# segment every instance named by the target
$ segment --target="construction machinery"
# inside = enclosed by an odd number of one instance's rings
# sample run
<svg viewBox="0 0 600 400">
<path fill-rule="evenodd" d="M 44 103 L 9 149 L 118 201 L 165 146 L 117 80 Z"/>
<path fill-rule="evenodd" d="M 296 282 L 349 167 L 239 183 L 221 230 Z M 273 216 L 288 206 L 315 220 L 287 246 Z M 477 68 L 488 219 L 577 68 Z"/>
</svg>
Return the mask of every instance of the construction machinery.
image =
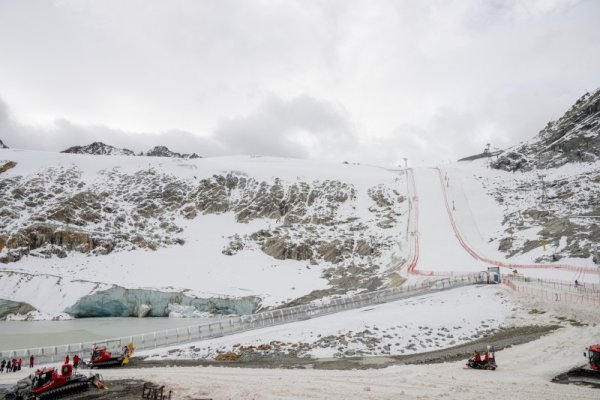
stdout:
<svg viewBox="0 0 600 400">
<path fill-rule="evenodd" d="M 567 372 L 567 377 L 570 382 L 577 382 L 588 383 L 596 385 L 600 385 L 600 344 L 596 344 L 594 345 L 590 345 L 583 354 L 588 360 L 588 364 L 580 367 L 573 368 Z"/>
<path fill-rule="evenodd" d="M 20 380 L 13 387 L 9 389 L 5 395 L 5 400 L 44 400 L 55 399 L 75 393 L 87 390 L 91 384 L 99 388 L 103 387 L 102 377 L 98 374 L 87 376 L 73 372 L 73 365 L 69 364 L 63 364 L 60 370 L 60 375 L 55 367 L 50 367 L 36 370 L 34 374 Z"/>
<path fill-rule="evenodd" d="M 124 345 L 120 354 L 114 355 L 109 351 L 107 350 L 106 346 L 96 345 L 93 347 L 89 363 L 85 364 L 91 368 L 99 368 L 125 365 L 129 363 L 129 359 L 133 354 L 135 350 L 133 343 L 129 343 L 126 347 Z"/>
</svg>

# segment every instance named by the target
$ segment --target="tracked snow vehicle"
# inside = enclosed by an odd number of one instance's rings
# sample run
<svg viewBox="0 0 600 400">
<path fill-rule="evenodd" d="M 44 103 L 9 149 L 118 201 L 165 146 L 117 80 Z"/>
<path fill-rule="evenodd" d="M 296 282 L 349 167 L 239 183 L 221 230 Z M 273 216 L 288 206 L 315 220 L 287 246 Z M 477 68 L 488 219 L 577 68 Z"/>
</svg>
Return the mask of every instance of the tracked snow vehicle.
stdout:
<svg viewBox="0 0 600 400">
<path fill-rule="evenodd" d="M 584 357 L 588 358 L 589 364 L 569 370 L 567 373 L 568 380 L 571 382 L 578 382 L 589 383 L 597 385 L 600 385 L 600 344 L 596 344 L 588 347 L 584 353 Z"/>
<path fill-rule="evenodd" d="M 87 377 L 81 374 L 73 373 L 73 365 L 69 364 L 65 364 L 61 366 L 60 375 L 54 367 L 39 369 L 26 378 L 19 380 L 5 395 L 5 400 L 47 400 L 60 398 L 75 393 L 87 390 L 91 383 L 98 387 L 103 385 L 100 375 L 94 375 Z"/>
<path fill-rule="evenodd" d="M 91 354 L 90 361 L 86 365 L 92 368 L 101 368 L 108 367 L 125 365 L 129 363 L 129 359 L 133 354 L 135 350 L 135 346 L 131 343 L 128 345 L 123 347 L 121 353 L 117 355 L 113 355 L 105 346 L 98 345 L 94 346 Z"/>
<path fill-rule="evenodd" d="M 483 358 L 481 356 L 481 352 L 475 351 L 471 357 L 467 361 L 465 368 L 479 369 L 488 370 L 496 370 L 497 366 L 495 358 L 495 346 L 488 346 L 488 347 Z"/>
</svg>

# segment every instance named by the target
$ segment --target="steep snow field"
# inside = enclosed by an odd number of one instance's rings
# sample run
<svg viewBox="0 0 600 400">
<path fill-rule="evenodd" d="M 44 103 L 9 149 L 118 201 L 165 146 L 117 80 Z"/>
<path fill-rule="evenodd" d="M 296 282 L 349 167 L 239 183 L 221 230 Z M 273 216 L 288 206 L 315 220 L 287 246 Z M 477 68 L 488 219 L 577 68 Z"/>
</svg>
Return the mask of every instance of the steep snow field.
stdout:
<svg viewBox="0 0 600 400">
<path fill-rule="evenodd" d="M 491 188 L 510 185 L 512 173 L 489 169 L 481 160 L 470 163 L 457 163 L 444 169 L 422 168 L 414 170 L 418 208 L 419 255 L 417 270 L 439 274 L 454 274 L 462 272 L 478 272 L 496 264 L 506 265 L 501 272 L 508 273 L 515 269 L 526 276 L 572 282 L 576 279 L 580 282 L 599 283 L 600 270 L 591 259 L 573 258 L 562 258 L 559 263 L 536 264 L 534 260 L 542 256 L 549 258 L 556 249 L 546 245 L 545 250 L 537 233 L 542 228 L 534 228 L 519 234 L 539 244 L 531 251 L 506 259 L 506 255 L 498 250 L 498 240 L 507 236 L 506 228 L 503 224 L 503 209 L 490 192 Z M 573 174 L 580 174 L 583 169 L 593 170 L 599 168 L 598 162 L 578 168 L 568 165 L 553 171 L 547 179 L 566 179 Z M 516 208 L 522 212 L 536 204 L 525 195 Z M 535 180 L 535 174 L 528 178 Z M 476 255 L 472 255 L 467 251 L 473 251 Z"/>
</svg>

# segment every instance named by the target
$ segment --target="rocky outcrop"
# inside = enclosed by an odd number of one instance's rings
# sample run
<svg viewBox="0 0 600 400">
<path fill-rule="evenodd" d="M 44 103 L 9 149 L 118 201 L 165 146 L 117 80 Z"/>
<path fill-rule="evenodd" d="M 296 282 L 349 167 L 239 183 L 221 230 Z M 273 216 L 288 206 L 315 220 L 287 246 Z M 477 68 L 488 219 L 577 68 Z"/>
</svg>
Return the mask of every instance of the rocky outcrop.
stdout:
<svg viewBox="0 0 600 400">
<path fill-rule="evenodd" d="M 350 184 L 336 180 L 306 181 L 261 180 L 236 172 L 227 172 L 199 179 L 182 178 L 153 167 L 132 172 L 119 168 L 98 171 L 93 180 L 83 178 L 83 172 L 77 166 L 47 168 L 28 175 L 5 174 L 0 185 L 0 262 L 14 262 L 26 254 L 41 257 L 68 257 L 70 252 L 80 252 L 98 255 L 141 248 L 155 250 L 161 247 L 185 243 L 181 237 L 183 222 L 203 214 L 231 213 L 237 222 L 246 223 L 258 219 L 269 226 L 248 235 L 232 235 L 222 247 L 222 254 L 233 257 L 244 251 L 262 251 L 275 259 L 307 261 L 308 267 L 329 263 L 340 266 L 379 264 L 373 261 L 387 249 L 396 248 L 403 232 L 398 227 L 406 209 L 405 198 L 392 187 L 377 186 L 371 189 L 360 218 L 355 211 L 358 205 L 356 189 Z"/>
<path fill-rule="evenodd" d="M 17 261 L 24 255 L 28 254 L 32 254 L 37 256 L 48 257 L 55 255 L 59 257 L 67 257 L 66 251 L 76 251 L 86 253 L 97 250 L 99 254 L 105 254 L 113 250 L 114 244 L 112 240 L 108 238 L 100 238 L 94 237 L 87 233 L 74 231 L 46 224 L 36 224 L 18 231 L 7 238 L 4 236 L 0 236 L 0 253 L 4 248 L 8 249 L 2 254 L 0 254 L 0 262 L 5 263 Z"/>
<path fill-rule="evenodd" d="M 313 251 L 309 243 L 294 243 L 286 240 L 285 238 L 276 237 L 267 239 L 265 243 L 261 248 L 262 251 L 276 259 L 285 260 L 285 259 L 304 260 L 308 260 L 313 256 Z"/>
<path fill-rule="evenodd" d="M 8 149 L 9 147 L 4 144 L 2 140 L 0 140 L 0 149 Z"/>
<path fill-rule="evenodd" d="M 11 300 L 0 299 L 0 320 L 4 320 L 7 316 L 11 314 L 16 315 L 24 315 L 32 311 L 35 311 L 35 308 L 28 304 L 27 303 L 11 301 Z"/>
<path fill-rule="evenodd" d="M 17 163 L 12 161 L 9 161 L 5 162 L 0 162 L 0 173 L 3 173 L 7 171 L 12 168 L 14 168 L 17 164 Z"/>
<path fill-rule="evenodd" d="M 65 312 L 76 318 L 93 317 L 168 317 L 173 308 L 181 311 L 180 307 L 168 306 L 173 304 L 181 306 L 192 307 L 199 312 L 221 315 L 242 315 L 254 313 L 258 308 L 261 302 L 258 298 L 251 296 L 239 298 L 222 298 L 218 297 L 208 298 L 199 298 L 191 297 L 179 292 L 164 292 L 155 290 L 135 289 L 126 289 L 122 287 L 115 287 L 91 294 L 81 298 L 73 305 L 67 308 Z"/>
<path fill-rule="evenodd" d="M 190 159 L 202 158 L 195 153 L 189 154 L 183 154 L 172 151 L 165 146 L 156 146 L 145 153 L 146 156 L 159 157 L 170 157 Z"/>
<path fill-rule="evenodd" d="M 507 150 L 491 164 L 493 168 L 502 169 L 508 171 L 528 171 L 533 169 L 554 168 L 572 162 L 592 162 L 600 159 L 600 89 L 591 93 L 587 93 L 578 100 L 559 120 L 551 122 L 533 139 L 523 144 Z"/>
<path fill-rule="evenodd" d="M 60 152 L 63 153 L 86 154 L 94 155 L 116 155 L 135 156 L 134 152 L 128 149 L 121 149 L 105 144 L 101 142 L 93 142 L 92 144 L 85 146 L 74 146 Z"/>
</svg>

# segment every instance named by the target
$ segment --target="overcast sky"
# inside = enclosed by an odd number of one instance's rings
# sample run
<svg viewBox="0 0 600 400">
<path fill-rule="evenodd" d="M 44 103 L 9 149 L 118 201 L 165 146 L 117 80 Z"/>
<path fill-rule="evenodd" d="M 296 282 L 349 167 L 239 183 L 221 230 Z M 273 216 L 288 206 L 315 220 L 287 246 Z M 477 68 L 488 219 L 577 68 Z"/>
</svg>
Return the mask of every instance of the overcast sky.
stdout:
<svg viewBox="0 0 600 400">
<path fill-rule="evenodd" d="M 600 87 L 600 1 L 542 0 L 336 1 L 251 1 L 247 0 L 177 1 L 54 1 L 0 0 L 0 137 L 9 147 L 52 150 L 99 141 L 140 152 L 161 143 L 178 152 L 194 152 L 206 156 L 247 153 L 396 165 L 406 156 L 410 163 L 440 163 L 482 151 L 487 142 L 501 149 L 532 137 L 551 120 L 557 118 L 584 93 Z"/>
</svg>

